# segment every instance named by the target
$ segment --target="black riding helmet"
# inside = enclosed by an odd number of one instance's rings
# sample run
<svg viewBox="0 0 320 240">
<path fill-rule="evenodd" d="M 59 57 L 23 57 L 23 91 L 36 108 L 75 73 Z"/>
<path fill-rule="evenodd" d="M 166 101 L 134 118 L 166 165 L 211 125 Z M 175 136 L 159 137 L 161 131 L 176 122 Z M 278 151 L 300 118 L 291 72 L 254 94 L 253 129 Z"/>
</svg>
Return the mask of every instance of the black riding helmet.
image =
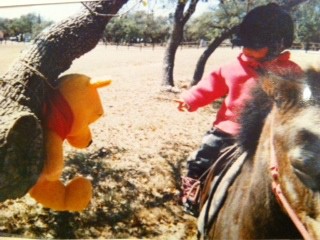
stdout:
<svg viewBox="0 0 320 240">
<path fill-rule="evenodd" d="M 250 11 L 244 18 L 240 25 L 239 30 L 233 42 L 234 45 L 242 46 L 254 49 L 260 49 L 258 48 L 269 47 L 269 55 L 278 55 L 282 51 L 287 48 L 291 47 L 293 40 L 294 29 L 293 22 L 291 16 L 278 5 L 274 3 L 271 3 L 266 5 L 257 7 Z"/>
</svg>

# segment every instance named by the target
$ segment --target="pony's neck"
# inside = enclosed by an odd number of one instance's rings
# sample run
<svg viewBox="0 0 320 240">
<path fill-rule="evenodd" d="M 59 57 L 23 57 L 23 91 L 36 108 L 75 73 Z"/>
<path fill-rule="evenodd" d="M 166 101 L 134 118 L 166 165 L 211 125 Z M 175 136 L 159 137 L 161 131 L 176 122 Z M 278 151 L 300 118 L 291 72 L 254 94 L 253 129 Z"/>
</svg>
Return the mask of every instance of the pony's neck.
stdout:
<svg viewBox="0 0 320 240">
<path fill-rule="evenodd" d="M 289 236 L 298 237 L 300 236 L 289 218 L 283 211 L 276 199 L 272 191 L 272 180 L 270 170 L 270 162 L 271 158 L 270 145 L 272 121 L 271 122 L 272 114 L 269 114 L 264 126 L 262 132 L 259 142 L 259 146 L 257 149 L 253 160 L 251 180 L 251 187 L 247 197 L 247 202 L 246 206 L 248 213 L 247 221 L 249 222 L 247 226 L 252 233 L 252 238 L 279 238 L 279 236 L 283 235 L 283 237 Z M 289 230 L 287 232 L 283 229 Z"/>
</svg>

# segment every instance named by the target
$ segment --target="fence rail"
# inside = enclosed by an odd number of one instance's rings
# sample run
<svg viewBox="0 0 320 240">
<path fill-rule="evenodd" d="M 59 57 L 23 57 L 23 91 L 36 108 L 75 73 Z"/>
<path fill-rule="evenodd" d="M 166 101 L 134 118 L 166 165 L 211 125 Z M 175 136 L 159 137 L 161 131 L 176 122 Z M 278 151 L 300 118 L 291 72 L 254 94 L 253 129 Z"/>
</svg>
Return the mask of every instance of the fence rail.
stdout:
<svg viewBox="0 0 320 240">
<path fill-rule="evenodd" d="M 310 50 L 316 51 L 320 50 L 320 43 L 310 42 L 308 43 L 293 43 L 291 47 L 291 49 Z M 179 45 L 182 47 L 206 47 L 208 46 L 208 42 L 204 41 L 199 41 L 201 42 L 183 42 Z M 233 47 L 231 43 L 229 42 L 224 42 L 220 44 L 220 47 Z"/>
<path fill-rule="evenodd" d="M 309 51 L 307 50 L 318 51 L 320 50 L 320 43 L 310 42 L 308 43 L 293 43 L 290 49 L 296 49 Z M 163 47 L 167 44 L 165 43 L 155 43 L 157 44 L 149 43 L 113 43 L 109 42 L 104 44 L 109 45 L 123 46 L 142 47 L 154 47 L 152 48 L 159 46 Z M 180 48 L 202 48 L 207 47 L 209 43 L 206 41 L 195 41 L 191 42 L 181 42 L 180 44 Z M 220 47 L 233 47 L 233 45 L 229 42 L 224 42 L 220 44 Z"/>
<path fill-rule="evenodd" d="M 158 47 L 162 47 L 166 46 L 166 42 L 160 43 L 128 43 L 102 42 L 101 40 L 100 44 L 111 45 L 115 46 L 140 47 L 140 48 L 147 47 L 151 47 L 153 48 Z M 308 42 L 310 43 L 293 43 L 290 49 L 295 49 L 309 51 L 309 50 L 314 51 L 319 51 L 320 49 L 320 43 L 312 42 Z M 208 46 L 209 42 L 207 41 L 199 40 L 201 41 L 185 42 L 181 42 L 179 46 L 181 47 L 179 48 L 204 48 Z M 15 44 L 19 43 L 20 44 L 25 42 L 8 40 L 6 39 L 2 39 L 0 34 L 0 44 L 11 44 L 9 43 Z M 235 47 L 228 41 L 226 41 L 221 43 L 219 47 Z"/>
<path fill-rule="evenodd" d="M 308 51 L 306 50 L 311 50 L 316 51 L 320 50 L 320 43 L 310 42 L 308 43 L 293 43 L 292 47 L 290 48 L 293 49 L 302 49 Z"/>
</svg>

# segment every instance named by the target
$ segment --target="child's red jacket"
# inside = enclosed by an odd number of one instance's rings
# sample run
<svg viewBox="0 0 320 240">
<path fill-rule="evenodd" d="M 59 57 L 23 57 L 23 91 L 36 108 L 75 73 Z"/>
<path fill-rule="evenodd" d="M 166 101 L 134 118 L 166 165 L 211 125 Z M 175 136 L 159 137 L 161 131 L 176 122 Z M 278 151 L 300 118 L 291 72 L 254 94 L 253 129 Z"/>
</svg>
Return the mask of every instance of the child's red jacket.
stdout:
<svg viewBox="0 0 320 240">
<path fill-rule="evenodd" d="M 189 111 L 194 111 L 203 106 L 207 105 L 220 98 L 225 97 L 220 109 L 217 113 L 216 119 L 213 124 L 217 128 L 232 135 L 236 135 L 240 129 L 238 119 L 246 101 L 250 98 L 250 93 L 253 87 L 257 85 L 258 82 L 256 70 L 259 66 L 264 67 L 271 71 L 274 69 L 278 71 L 285 68 L 298 73 L 302 72 L 301 68 L 295 63 L 289 60 L 290 58 L 290 52 L 286 51 L 270 62 L 261 63 L 247 57 L 241 53 L 236 60 L 226 65 L 211 73 L 208 77 L 204 78 L 197 84 L 181 95 L 182 98 L 189 107 Z"/>
</svg>

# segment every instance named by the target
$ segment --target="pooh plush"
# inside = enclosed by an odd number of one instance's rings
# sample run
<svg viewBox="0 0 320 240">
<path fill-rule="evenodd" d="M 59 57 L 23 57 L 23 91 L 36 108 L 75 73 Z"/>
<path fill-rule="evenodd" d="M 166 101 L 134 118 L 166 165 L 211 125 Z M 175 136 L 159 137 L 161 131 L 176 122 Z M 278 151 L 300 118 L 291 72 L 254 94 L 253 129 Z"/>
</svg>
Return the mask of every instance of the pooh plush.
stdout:
<svg viewBox="0 0 320 240">
<path fill-rule="evenodd" d="M 34 199 L 45 207 L 58 211 L 81 211 L 85 209 L 89 203 L 92 197 L 92 185 L 89 180 L 81 176 L 75 177 L 66 186 L 60 179 L 64 167 L 63 150 L 63 143 L 65 139 L 73 146 L 77 148 L 85 148 L 89 146 L 92 140 L 89 125 L 103 115 L 103 110 L 100 98 L 97 89 L 109 85 L 111 80 L 96 81 L 82 74 L 71 74 L 63 76 L 59 80 L 59 86 L 57 90 L 53 90 L 49 95 L 44 114 L 45 123 L 44 127 L 45 137 L 46 158 L 43 171 L 37 182 L 28 192 Z"/>
</svg>

